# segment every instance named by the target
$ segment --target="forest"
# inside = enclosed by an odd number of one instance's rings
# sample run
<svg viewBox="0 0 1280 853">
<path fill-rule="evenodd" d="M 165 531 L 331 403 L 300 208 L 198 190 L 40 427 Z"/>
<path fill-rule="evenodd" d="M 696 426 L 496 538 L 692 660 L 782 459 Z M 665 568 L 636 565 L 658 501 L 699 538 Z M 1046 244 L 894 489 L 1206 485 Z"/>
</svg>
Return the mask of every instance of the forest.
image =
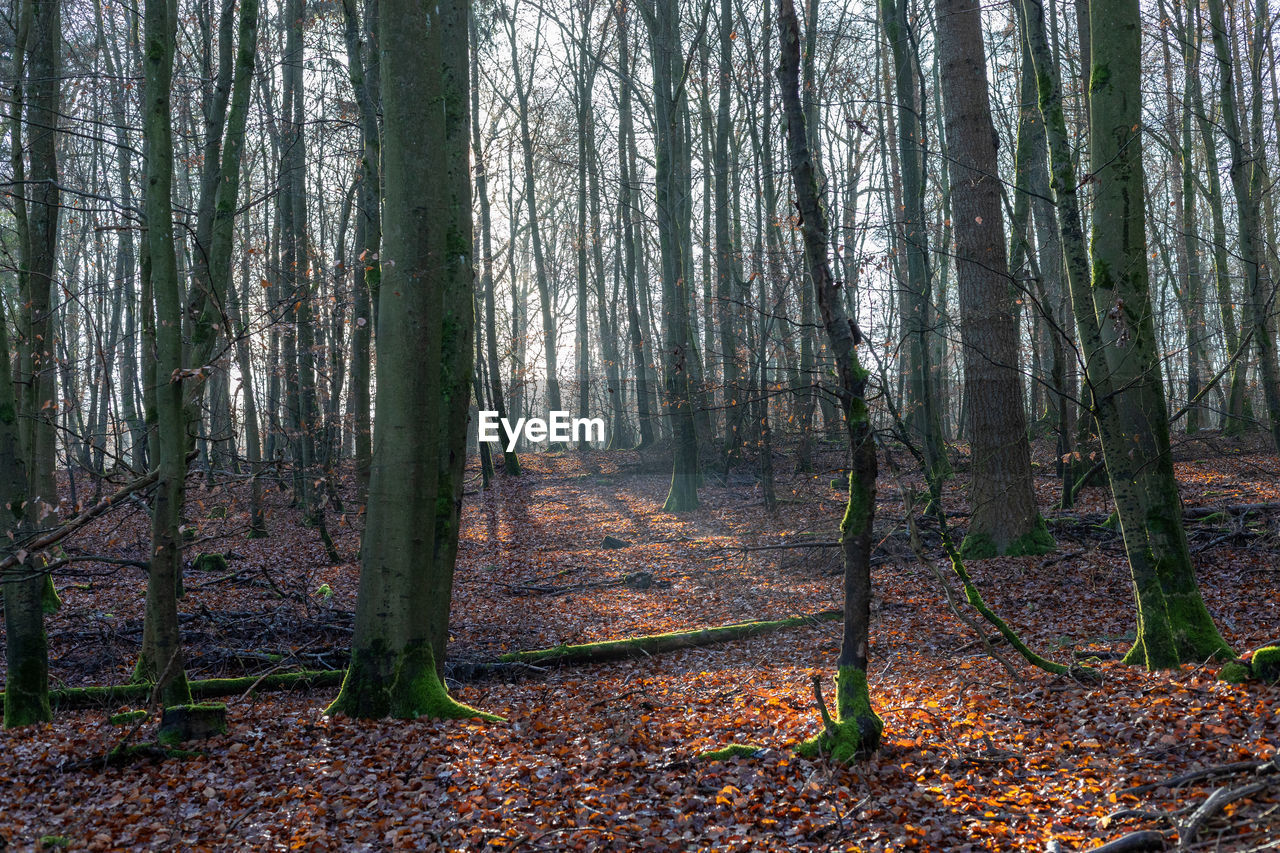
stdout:
<svg viewBox="0 0 1280 853">
<path fill-rule="evenodd" d="M 0 594 L 3 610 L 0 848 L 8 850 L 483 850 L 1280 851 L 1280 188 L 1280 12 L 1247 0 L 0 0 Z"/>
</svg>

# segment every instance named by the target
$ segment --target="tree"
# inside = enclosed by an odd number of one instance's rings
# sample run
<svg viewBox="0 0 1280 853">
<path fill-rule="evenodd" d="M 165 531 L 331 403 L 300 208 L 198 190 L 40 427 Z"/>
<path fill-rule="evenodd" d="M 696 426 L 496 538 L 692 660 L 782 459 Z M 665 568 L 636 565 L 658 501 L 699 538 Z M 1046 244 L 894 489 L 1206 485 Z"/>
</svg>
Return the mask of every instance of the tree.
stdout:
<svg viewBox="0 0 1280 853">
<path fill-rule="evenodd" d="M 833 277 L 827 253 L 829 226 L 821 198 L 800 96 L 800 33 L 793 0 L 779 0 L 780 65 L 778 71 L 782 102 L 787 121 L 789 160 L 811 279 L 827 340 L 836 363 L 840 397 L 852 458 L 848 496 L 840 537 L 844 569 L 843 635 L 837 665 L 837 719 L 824 722 L 824 732 L 799 747 L 802 753 L 829 753 L 836 762 L 867 756 L 877 749 L 884 724 L 871 708 L 867 679 L 871 590 L 870 564 L 875 506 L 877 467 L 876 450 L 865 395 L 868 372 L 860 366 L 856 348 L 862 337 L 855 320 L 846 314 L 844 297 Z"/>
<path fill-rule="evenodd" d="M 471 312 L 472 231 L 468 161 L 468 2 L 449 0 L 425 8 L 411 0 L 383 0 L 379 31 L 382 54 L 384 128 L 382 146 L 384 176 L 382 278 L 378 333 L 380 370 L 375 403 L 377 420 L 351 661 L 340 694 L 328 710 L 359 717 L 472 717 L 481 713 L 451 700 L 437 672 L 438 660 L 433 644 L 439 614 L 448 612 L 447 587 L 438 555 L 456 547 L 457 526 L 441 523 L 442 505 L 451 504 L 461 485 L 447 480 L 461 436 L 445 431 L 457 426 L 457 408 L 467 411 L 470 377 L 470 334 L 444 328 L 458 319 L 459 299 L 466 295 L 465 311 Z M 422 169 L 425 162 L 438 163 L 438 168 Z M 430 102 L 441 109 L 422 110 Z"/>
<path fill-rule="evenodd" d="M 1230 147 L 1231 159 L 1229 173 L 1236 202 L 1238 221 L 1239 258 L 1244 268 L 1248 311 L 1257 353 L 1273 446 L 1280 452 L 1280 366 L 1277 362 L 1274 314 L 1274 295 L 1269 266 L 1264 259 L 1262 196 L 1266 184 L 1261 75 L 1263 46 L 1266 36 L 1263 28 L 1270 26 L 1266 0 L 1257 0 L 1252 54 L 1249 62 L 1252 92 L 1248 123 L 1251 127 L 1249 140 L 1245 139 L 1245 126 L 1235 92 L 1234 72 L 1222 0 L 1208 0 L 1211 34 L 1219 71 L 1222 125 Z"/>
<path fill-rule="evenodd" d="M 688 97 L 678 22 L 678 4 L 658 0 L 652 7 L 642 4 L 650 31 L 653 68 L 657 226 L 660 249 L 663 290 L 663 333 L 667 354 L 664 364 L 666 403 L 674 434 L 672 483 L 663 508 L 673 512 L 695 510 L 699 504 L 697 490 L 700 476 L 694 390 L 698 357 L 694 329 L 689 317 L 691 284 L 688 253 L 684 249 L 684 236 L 689 227 L 689 190 L 681 162 L 688 157 L 687 123 Z"/>
<path fill-rule="evenodd" d="M 1052 180 L 1072 300 L 1107 468 L 1133 579 L 1137 612 L 1137 638 L 1125 661 L 1156 669 L 1230 654 L 1201 598 L 1182 525 L 1182 511 L 1170 452 L 1168 420 L 1149 297 L 1144 219 L 1140 101 L 1140 29 L 1137 0 L 1094 0 L 1090 9 L 1096 23 L 1092 43 L 1095 67 L 1090 100 L 1090 152 L 1096 171 L 1092 265 L 1085 247 L 1075 177 L 1063 110 L 1059 69 L 1050 49 L 1040 0 L 1024 0 L 1028 41 L 1036 67 L 1040 106 L 1049 140 Z"/>
<path fill-rule="evenodd" d="M 936 475 L 949 473 L 950 467 L 942 447 L 942 429 L 929 341 L 933 318 L 924 196 L 923 124 L 918 103 L 918 58 L 907 17 L 907 0 L 879 0 L 879 11 L 882 26 L 892 51 L 902 196 L 900 215 L 907 274 L 899 282 L 902 334 L 905 350 L 904 370 L 909 388 L 905 409 L 907 423 L 923 446 L 927 463 Z"/>
<path fill-rule="evenodd" d="M 142 650 L 135 669 L 135 679 L 154 682 L 161 702 L 167 706 L 187 703 L 191 700 L 183 665 L 177 603 L 183 556 L 181 518 L 185 488 L 187 438 L 183 384 L 182 295 L 175 252 L 172 207 L 174 148 L 170 97 L 176 32 L 176 10 L 171 0 L 147 0 L 144 9 L 144 131 L 146 166 L 145 196 L 147 264 L 143 279 L 154 296 L 154 306 L 143 304 L 144 314 L 152 315 L 154 358 L 151 375 L 146 378 L 156 422 L 154 458 L 159 475 L 152 506 L 151 546 Z"/>
<path fill-rule="evenodd" d="M 1017 326 L 1014 314 L 1014 289 L 1008 266 L 996 144 L 997 138 L 990 111 L 980 5 L 974 0 L 937 0 L 937 41 L 946 120 L 946 131 L 963 349 L 966 428 L 970 443 L 970 526 L 961 551 L 967 558 L 1046 553 L 1055 547 L 1036 506 L 1018 360 Z"/>
</svg>

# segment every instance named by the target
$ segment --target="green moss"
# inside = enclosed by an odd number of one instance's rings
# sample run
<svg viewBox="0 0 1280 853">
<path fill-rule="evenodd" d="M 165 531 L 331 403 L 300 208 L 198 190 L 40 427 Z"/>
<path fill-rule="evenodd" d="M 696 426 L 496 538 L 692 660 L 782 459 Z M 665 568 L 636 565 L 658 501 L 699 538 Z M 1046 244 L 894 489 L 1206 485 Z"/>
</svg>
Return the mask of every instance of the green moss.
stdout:
<svg viewBox="0 0 1280 853">
<path fill-rule="evenodd" d="M 1272 683 L 1280 681 L 1280 646 L 1269 646 L 1258 649 L 1254 652 L 1251 659 L 1251 667 L 1253 675 L 1260 680 L 1267 683 Z"/>
<path fill-rule="evenodd" d="M 1229 661 L 1220 668 L 1218 675 L 1218 680 L 1233 684 L 1241 684 L 1252 680 L 1252 670 L 1249 665 L 1239 661 Z"/>
<path fill-rule="evenodd" d="M 270 534 L 267 530 L 258 528 L 251 527 L 246 535 L 246 539 L 261 539 L 268 538 Z"/>
<path fill-rule="evenodd" d="M 416 719 L 422 717 L 433 719 L 458 719 L 477 718 L 489 721 L 503 721 L 501 717 L 481 711 L 452 699 L 443 683 L 437 674 L 430 642 L 419 640 L 408 645 L 399 657 L 391 690 L 391 716 L 404 719 Z"/>
<path fill-rule="evenodd" d="M 114 714 L 108 718 L 108 722 L 112 725 L 123 726 L 132 724 L 144 720 L 149 716 L 147 710 L 132 710 Z"/>
<path fill-rule="evenodd" d="M 1035 523 L 1030 531 L 1011 542 L 1005 550 L 1005 556 L 1036 556 L 1051 553 L 1057 548 L 1056 543 L 1053 537 L 1049 532 L 1042 516 L 1037 515 Z"/>
<path fill-rule="evenodd" d="M 714 761 L 720 761 L 732 758 L 755 758 L 767 751 L 767 747 L 756 744 L 743 744 L 733 743 L 722 748 L 701 753 L 697 756 L 697 760 Z"/>
<path fill-rule="evenodd" d="M 62 606 L 62 602 L 56 590 L 51 576 L 46 576 L 46 580 L 42 592 L 42 610 L 45 615 L 51 615 L 57 613 Z"/>
<path fill-rule="evenodd" d="M 192 561 L 192 568 L 198 571 L 213 572 L 225 572 L 228 568 L 228 564 L 226 556 L 220 553 L 201 553 Z"/>
<path fill-rule="evenodd" d="M 210 509 L 207 517 L 210 519 L 225 519 L 227 515 L 227 508 L 224 506 L 215 506 Z"/>
<path fill-rule="evenodd" d="M 363 719 L 400 718 L 458 719 L 477 718 L 492 721 L 502 721 L 501 717 L 489 714 L 453 700 L 437 674 L 430 645 L 426 640 L 413 641 L 400 653 L 390 649 L 385 640 L 379 639 L 368 647 L 354 650 L 351 664 L 342 683 L 340 694 L 324 712 L 329 715 L 340 713 Z"/>
<path fill-rule="evenodd" d="M 46 835 L 39 838 L 39 849 L 44 850 L 48 850 L 66 848 L 72 846 L 72 841 L 70 837 L 61 835 Z"/>
<path fill-rule="evenodd" d="M 795 750 L 800 756 L 812 758 L 828 755 L 833 762 L 842 764 L 869 757 L 878 747 L 884 728 L 883 721 L 871 708 L 865 671 L 854 667 L 841 667 L 837 675 L 837 697 L 838 719 L 829 723 L 825 719 L 823 732 L 796 745 Z"/>
<path fill-rule="evenodd" d="M 1230 518 L 1227 512 L 1218 511 L 1205 516 L 1201 519 L 1201 523 L 1211 525 L 1224 523 Z"/>
<path fill-rule="evenodd" d="M 966 561 L 992 558 L 998 556 L 999 552 L 994 541 L 987 533 L 969 533 L 962 542 L 960 549 L 960 557 Z"/>
<path fill-rule="evenodd" d="M 1108 84 L 1110 77 L 1109 67 L 1104 64 L 1095 64 L 1092 69 L 1089 88 L 1090 93 L 1097 92 Z"/>
<path fill-rule="evenodd" d="M 321 585 L 315 590 L 315 595 L 323 599 L 327 600 L 333 597 L 333 592 L 331 587 L 326 583 Z"/>
<path fill-rule="evenodd" d="M 208 737 L 213 735 L 226 734 L 228 730 L 225 717 L 226 705 L 219 703 L 199 703 L 167 707 L 156 739 L 161 746 L 172 747 L 188 739 Z M 179 712 L 182 716 L 177 720 L 170 722 L 165 718 L 172 712 Z"/>
</svg>

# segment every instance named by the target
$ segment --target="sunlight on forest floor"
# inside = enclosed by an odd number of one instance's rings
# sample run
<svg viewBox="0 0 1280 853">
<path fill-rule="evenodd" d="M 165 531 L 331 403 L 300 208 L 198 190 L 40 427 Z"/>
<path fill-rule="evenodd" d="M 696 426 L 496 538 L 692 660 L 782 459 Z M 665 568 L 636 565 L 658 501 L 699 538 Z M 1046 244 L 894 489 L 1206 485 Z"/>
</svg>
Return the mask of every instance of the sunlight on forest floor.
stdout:
<svg viewBox="0 0 1280 853">
<path fill-rule="evenodd" d="M 207 742 L 201 758 L 60 773 L 60 766 L 108 751 L 125 731 L 106 722 L 109 711 L 61 711 L 52 725 L 1 733 L 0 800 L 11 845 L 54 833 L 90 849 L 213 849 L 232 836 L 254 849 L 846 849 L 1042 849 L 1053 838 L 1070 850 L 1137 828 L 1170 828 L 1150 815 L 1203 801 L 1214 782 L 1127 796 L 1123 789 L 1205 766 L 1274 755 L 1279 689 L 1223 685 L 1212 666 L 1151 675 L 1118 663 L 1133 629 L 1130 584 L 1119 536 L 1093 527 L 1110 509 L 1104 490 L 1089 489 L 1067 523 L 1053 525 L 1061 550 L 1047 557 L 994 559 L 970 567 L 987 600 L 1036 650 L 1063 661 L 1097 654 L 1106 679 L 1097 687 L 1022 669 L 1015 682 L 949 611 L 935 581 L 897 534 L 903 509 L 887 480 L 881 488 L 870 675 L 873 704 L 886 722 L 885 745 L 870 761 L 844 770 L 794 756 L 788 747 L 818 730 L 809 675 L 833 671 L 840 625 L 829 623 L 620 663 L 484 677 L 453 687 L 456 698 L 508 718 L 506 724 L 363 722 L 321 716 L 332 691 L 229 698 L 230 733 Z M 525 455 L 525 475 L 480 492 L 478 471 L 469 482 L 453 605 L 451 663 L 494 660 L 502 652 L 808 613 L 840 606 L 839 561 L 833 549 L 742 551 L 741 546 L 834 540 L 844 497 L 829 486 L 842 458 L 827 449 L 811 474 L 785 476 L 777 516 L 764 514 L 754 478 L 744 468 L 723 484 L 708 476 L 699 511 L 678 517 L 659 511 L 670 475 L 661 455 L 628 452 Z M 187 572 L 183 627 L 191 678 L 343 665 L 357 585 L 357 517 L 330 524 L 346 564 L 328 567 L 314 532 L 298 527 L 285 491 L 270 491 L 272 539 L 245 541 L 245 493 L 193 487 L 188 518 L 199 529 L 190 553 L 231 550 L 226 573 Z M 118 683 L 126 679 L 140 631 L 145 578 L 140 570 L 87 563 L 58 582 L 66 605 L 49 623 L 54 685 Z M 1237 652 L 1278 639 L 1275 518 L 1261 525 L 1190 526 L 1206 601 Z M 1178 473 L 1188 507 L 1276 500 L 1280 468 L 1270 453 L 1222 454 L 1207 440 L 1178 448 Z M 1280 835 L 1275 785 L 1269 800 L 1236 802 L 1201 836 L 1233 850 Z M 146 558 L 146 518 L 131 508 L 82 532 L 74 542 L 111 556 Z M 758 758 L 704 764 L 693 756 L 735 740 L 770 747 Z M 1048 506 L 1055 491 L 1048 448 L 1037 448 L 1039 500 Z M 615 583 L 640 570 L 653 575 L 645 589 Z M 961 483 L 948 485 L 948 510 L 959 511 Z M 629 541 L 630 548 L 602 549 L 606 534 Z"/>
</svg>

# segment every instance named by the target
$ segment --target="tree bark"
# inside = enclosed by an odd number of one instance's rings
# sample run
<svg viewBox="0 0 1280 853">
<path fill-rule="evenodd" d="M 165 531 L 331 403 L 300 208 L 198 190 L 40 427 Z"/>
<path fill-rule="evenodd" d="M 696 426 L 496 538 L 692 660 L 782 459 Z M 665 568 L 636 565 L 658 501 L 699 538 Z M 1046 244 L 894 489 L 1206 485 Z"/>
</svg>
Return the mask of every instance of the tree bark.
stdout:
<svg viewBox="0 0 1280 853">
<path fill-rule="evenodd" d="M 937 38 L 945 118 L 959 296 L 968 436 L 971 448 L 970 525 L 960 553 L 967 558 L 1048 553 L 1055 547 L 1036 506 L 1020 374 L 1013 283 L 1008 267 L 995 129 L 990 110 L 980 4 L 973 0 L 937 0 Z"/>
</svg>

